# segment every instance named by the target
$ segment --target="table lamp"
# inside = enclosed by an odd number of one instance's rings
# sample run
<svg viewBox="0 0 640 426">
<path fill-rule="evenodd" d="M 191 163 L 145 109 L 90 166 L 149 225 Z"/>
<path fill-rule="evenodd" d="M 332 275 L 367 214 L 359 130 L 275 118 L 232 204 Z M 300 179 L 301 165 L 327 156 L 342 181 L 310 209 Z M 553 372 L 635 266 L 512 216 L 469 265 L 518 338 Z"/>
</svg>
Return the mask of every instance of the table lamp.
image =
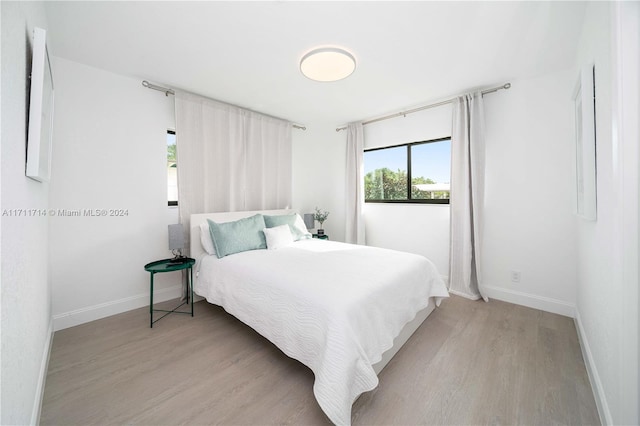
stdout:
<svg viewBox="0 0 640 426">
<path fill-rule="evenodd" d="M 315 221 L 313 212 L 308 214 L 304 214 L 304 222 L 307 229 L 313 229 L 315 226 Z"/>
<path fill-rule="evenodd" d="M 182 251 L 184 247 L 184 232 L 182 224 L 173 224 L 168 226 L 169 244 L 169 248 L 174 255 L 174 259 L 182 258 Z"/>
</svg>

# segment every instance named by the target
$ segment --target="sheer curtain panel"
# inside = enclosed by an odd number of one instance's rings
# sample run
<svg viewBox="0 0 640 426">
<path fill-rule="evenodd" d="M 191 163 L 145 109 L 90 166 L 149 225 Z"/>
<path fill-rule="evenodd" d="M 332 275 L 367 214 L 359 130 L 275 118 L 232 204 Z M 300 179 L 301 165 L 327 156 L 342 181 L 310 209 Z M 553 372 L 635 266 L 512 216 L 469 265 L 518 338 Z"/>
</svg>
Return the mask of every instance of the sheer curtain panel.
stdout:
<svg viewBox="0 0 640 426">
<path fill-rule="evenodd" d="M 186 247 L 189 247 L 190 215 L 197 213 L 287 208 L 291 206 L 292 183 L 291 123 L 285 121 L 181 91 L 176 91 L 176 127 L 179 212 L 181 222 L 185 228 Z"/>
<path fill-rule="evenodd" d="M 365 244 L 365 228 L 362 213 L 364 201 L 363 152 L 364 140 L 362 123 L 353 123 L 348 125 L 347 130 L 347 149 L 346 180 L 346 195 L 345 206 L 346 204 L 345 242 L 357 244 Z"/>
<path fill-rule="evenodd" d="M 482 216 L 484 197 L 485 146 L 483 101 L 481 92 L 460 96 L 453 103 L 453 123 L 451 143 L 451 184 L 450 207 L 451 217 L 450 264 L 450 292 L 472 299 L 486 298 L 482 293 L 481 247 L 482 239 Z"/>
</svg>

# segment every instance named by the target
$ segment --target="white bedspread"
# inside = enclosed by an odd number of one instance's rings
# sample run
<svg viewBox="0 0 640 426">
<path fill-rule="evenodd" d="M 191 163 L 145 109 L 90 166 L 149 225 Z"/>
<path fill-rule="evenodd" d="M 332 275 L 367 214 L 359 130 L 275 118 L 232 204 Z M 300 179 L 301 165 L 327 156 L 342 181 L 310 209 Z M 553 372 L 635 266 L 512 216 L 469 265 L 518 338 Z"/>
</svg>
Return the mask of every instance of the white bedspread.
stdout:
<svg viewBox="0 0 640 426">
<path fill-rule="evenodd" d="M 308 366 L 315 373 L 314 394 L 319 404 L 331 421 L 339 425 L 350 425 L 352 404 L 359 395 L 376 387 L 379 381 L 372 367 L 390 347 L 403 326 L 414 318 L 417 312 L 426 307 L 431 297 L 436 298 L 436 305 L 449 293 L 433 264 L 424 257 L 396 251 L 318 240 L 301 240 L 288 247 L 272 250 L 255 250 L 232 255 L 220 259 L 208 255 L 198 264 L 199 271 L 194 290 L 211 303 L 219 305 L 271 341 L 286 354 Z"/>
</svg>

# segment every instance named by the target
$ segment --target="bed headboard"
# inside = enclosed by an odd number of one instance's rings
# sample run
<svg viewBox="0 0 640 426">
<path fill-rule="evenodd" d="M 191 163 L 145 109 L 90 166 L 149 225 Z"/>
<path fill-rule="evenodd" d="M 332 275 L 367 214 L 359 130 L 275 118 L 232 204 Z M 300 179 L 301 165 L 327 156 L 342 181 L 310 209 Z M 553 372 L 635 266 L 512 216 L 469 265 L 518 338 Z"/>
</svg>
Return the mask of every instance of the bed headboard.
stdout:
<svg viewBox="0 0 640 426">
<path fill-rule="evenodd" d="M 281 209 L 279 210 L 242 211 L 234 212 L 204 213 L 205 214 L 192 214 L 190 217 L 190 257 L 198 260 L 201 255 L 205 253 L 202 247 L 200 237 L 200 224 L 206 222 L 207 218 L 219 223 L 229 222 L 252 216 L 258 213 L 268 215 L 283 215 L 297 213 L 297 210 L 287 209 Z"/>
</svg>

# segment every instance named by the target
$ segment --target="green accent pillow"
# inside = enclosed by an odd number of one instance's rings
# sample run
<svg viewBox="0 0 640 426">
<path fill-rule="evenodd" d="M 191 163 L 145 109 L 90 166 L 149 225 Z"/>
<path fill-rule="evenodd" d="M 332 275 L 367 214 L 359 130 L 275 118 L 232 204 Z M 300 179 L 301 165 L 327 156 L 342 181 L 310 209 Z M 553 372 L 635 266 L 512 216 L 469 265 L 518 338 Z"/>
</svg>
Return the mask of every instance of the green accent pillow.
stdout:
<svg viewBox="0 0 640 426">
<path fill-rule="evenodd" d="M 216 254 L 219 259 L 231 254 L 252 250 L 261 249 L 267 249 L 266 242 L 263 230 L 266 226 L 262 214 L 255 214 L 257 215 L 231 222 L 217 223 L 211 220 L 207 219 Z"/>
<path fill-rule="evenodd" d="M 294 241 L 311 238 L 311 234 L 307 231 L 303 221 L 297 213 L 287 215 L 265 215 L 264 220 L 267 228 L 271 228 L 287 224 L 290 228 Z"/>
</svg>

